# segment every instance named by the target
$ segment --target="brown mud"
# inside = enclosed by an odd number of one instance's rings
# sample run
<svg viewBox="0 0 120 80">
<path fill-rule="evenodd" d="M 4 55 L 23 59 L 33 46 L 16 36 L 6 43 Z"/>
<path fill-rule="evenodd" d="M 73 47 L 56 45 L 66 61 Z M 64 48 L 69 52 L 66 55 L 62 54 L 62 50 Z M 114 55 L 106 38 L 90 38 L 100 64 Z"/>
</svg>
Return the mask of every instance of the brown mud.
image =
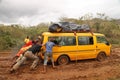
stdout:
<svg viewBox="0 0 120 80">
<path fill-rule="evenodd" d="M 76 62 L 76 61 L 71 62 L 67 65 L 62 66 L 58 65 L 57 64 L 57 69 L 52 69 L 52 67 L 50 63 L 47 67 L 47 71 L 48 70 L 46 74 L 44 74 L 41 72 L 43 68 L 43 64 L 41 63 L 39 63 L 39 64 L 35 70 L 31 71 L 30 72 L 30 67 L 31 63 L 27 63 L 23 65 L 14 73 L 10 74 L 9 72 L 11 63 L 12 63 L 11 57 L 12 53 L 8 53 L 0 52 L 0 80 L 120 80 L 120 48 L 113 48 L 112 51 L 111 56 L 106 59 L 105 61 L 99 62 L 93 59 L 94 60 L 81 60 Z"/>
</svg>

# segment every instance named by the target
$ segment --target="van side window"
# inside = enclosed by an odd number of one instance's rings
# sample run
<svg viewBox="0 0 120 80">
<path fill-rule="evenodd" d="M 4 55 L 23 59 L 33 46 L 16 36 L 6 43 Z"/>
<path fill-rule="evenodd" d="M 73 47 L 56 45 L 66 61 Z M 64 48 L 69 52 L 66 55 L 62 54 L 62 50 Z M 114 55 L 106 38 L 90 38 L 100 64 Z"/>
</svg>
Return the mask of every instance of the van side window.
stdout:
<svg viewBox="0 0 120 80">
<path fill-rule="evenodd" d="M 54 41 L 55 43 L 60 45 L 63 46 L 71 46 L 76 45 L 76 37 L 72 36 L 61 36 L 57 37 L 59 36 L 56 37 L 52 36 L 55 40 Z M 48 39 L 50 38 L 49 36 Z"/>
<path fill-rule="evenodd" d="M 97 36 L 97 43 L 108 43 L 108 42 L 104 36 Z"/>
<path fill-rule="evenodd" d="M 65 36 L 64 38 L 65 42 L 65 46 L 69 46 L 76 45 L 76 38 L 72 36 Z"/>
<path fill-rule="evenodd" d="M 93 45 L 93 37 L 89 36 L 79 36 L 78 39 L 78 45 Z"/>
</svg>

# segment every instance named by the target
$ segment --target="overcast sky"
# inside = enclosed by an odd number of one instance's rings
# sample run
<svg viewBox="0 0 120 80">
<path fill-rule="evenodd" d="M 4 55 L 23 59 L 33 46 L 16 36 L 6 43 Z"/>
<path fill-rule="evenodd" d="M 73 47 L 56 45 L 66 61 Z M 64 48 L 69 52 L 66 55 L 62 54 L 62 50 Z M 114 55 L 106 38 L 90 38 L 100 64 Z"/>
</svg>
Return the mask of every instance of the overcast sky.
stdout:
<svg viewBox="0 0 120 80">
<path fill-rule="evenodd" d="M 108 16 L 112 18 L 120 18 L 120 0 L 0 0 L 0 24 L 15 24 L 32 25 L 36 25 L 42 22 L 54 22 L 58 21 L 60 17 L 77 18 L 78 18 L 85 15 L 85 14 L 92 13 L 94 17 L 96 13 L 104 13 Z"/>
</svg>

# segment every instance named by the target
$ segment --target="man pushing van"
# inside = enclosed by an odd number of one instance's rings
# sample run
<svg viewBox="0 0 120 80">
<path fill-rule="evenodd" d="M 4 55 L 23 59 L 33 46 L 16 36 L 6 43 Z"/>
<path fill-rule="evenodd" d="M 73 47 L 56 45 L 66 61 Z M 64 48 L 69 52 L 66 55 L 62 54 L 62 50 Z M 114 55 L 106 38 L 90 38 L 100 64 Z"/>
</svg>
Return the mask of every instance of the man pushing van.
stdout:
<svg viewBox="0 0 120 80">
<path fill-rule="evenodd" d="M 48 42 L 44 44 L 46 48 L 46 51 L 44 55 L 44 64 L 43 73 L 46 73 L 47 71 L 47 65 L 48 59 L 49 57 L 52 63 L 52 67 L 55 68 L 53 56 L 52 51 L 53 46 L 57 45 L 53 42 L 55 40 L 52 38 L 50 38 Z"/>
<path fill-rule="evenodd" d="M 22 58 L 23 59 L 21 59 L 18 61 L 17 62 L 14 66 L 13 64 L 13 66 L 10 70 L 10 73 L 12 73 L 16 71 L 20 66 L 23 62 L 25 62 L 29 57 L 29 59 L 33 59 L 34 60 L 30 68 L 30 69 L 34 69 L 37 65 L 39 60 L 39 57 L 35 54 L 38 54 L 41 50 L 42 45 L 40 40 L 38 40 L 37 43 L 27 50 L 24 54 Z"/>
</svg>

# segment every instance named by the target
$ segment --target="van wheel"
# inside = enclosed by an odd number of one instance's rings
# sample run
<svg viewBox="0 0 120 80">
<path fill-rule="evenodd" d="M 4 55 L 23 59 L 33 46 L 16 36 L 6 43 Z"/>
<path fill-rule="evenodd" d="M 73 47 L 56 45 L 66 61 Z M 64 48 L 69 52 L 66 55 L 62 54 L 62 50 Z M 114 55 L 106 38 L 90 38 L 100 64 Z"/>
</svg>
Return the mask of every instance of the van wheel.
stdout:
<svg viewBox="0 0 120 80">
<path fill-rule="evenodd" d="M 68 56 L 62 55 L 64 56 L 60 56 L 57 61 L 58 64 L 61 65 L 65 65 L 69 63 L 69 59 Z"/>
<path fill-rule="evenodd" d="M 101 52 L 97 55 L 97 59 L 96 57 L 97 61 L 101 61 L 100 62 L 105 60 L 106 58 L 106 57 L 105 53 Z"/>
</svg>

